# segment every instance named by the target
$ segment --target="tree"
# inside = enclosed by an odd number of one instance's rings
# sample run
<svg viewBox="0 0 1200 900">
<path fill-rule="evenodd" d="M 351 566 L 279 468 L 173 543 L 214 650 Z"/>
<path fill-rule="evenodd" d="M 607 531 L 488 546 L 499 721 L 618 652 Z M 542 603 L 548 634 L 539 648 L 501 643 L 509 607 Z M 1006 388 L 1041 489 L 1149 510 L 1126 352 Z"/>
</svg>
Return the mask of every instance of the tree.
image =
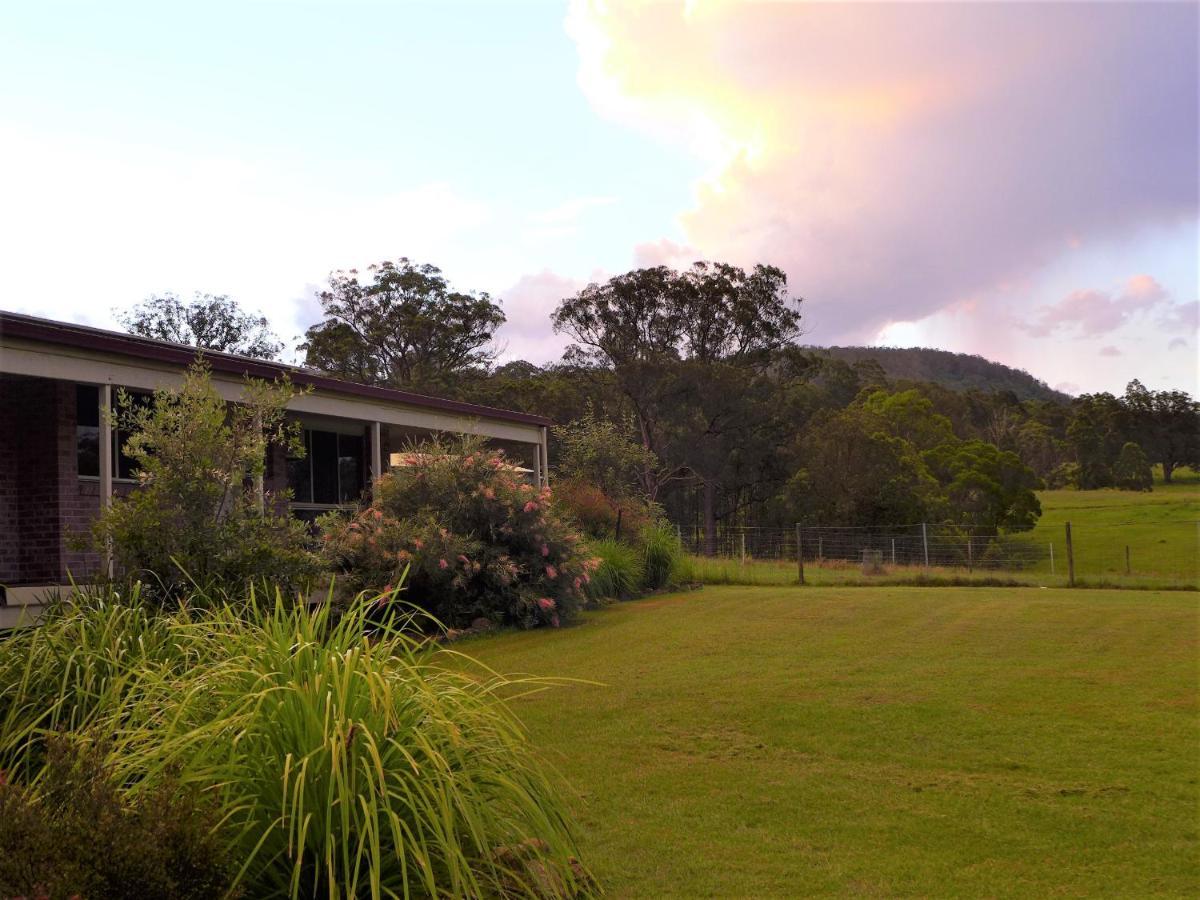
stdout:
<svg viewBox="0 0 1200 900">
<path fill-rule="evenodd" d="M 1150 464 L 1141 447 L 1133 441 L 1124 444 L 1113 469 L 1114 486 L 1122 490 L 1153 491 L 1153 477 Z"/>
<path fill-rule="evenodd" d="M 658 461 L 648 449 L 628 437 L 629 429 L 621 428 L 616 422 L 598 418 L 590 404 L 583 416 L 566 426 L 556 427 L 554 431 L 559 440 L 558 471 L 559 478 L 581 481 L 599 488 L 605 495 L 618 501 L 626 498 L 637 488 L 639 475 L 646 469 L 658 466 Z"/>
<path fill-rule="evenodd" d="M 1139 443 L 1151 461 L 1162 466 L 1164 482 L 1171 483 L 1174 468 L 1182 466 L 1197 466 L 1200 462 L 1200 405 L 1183 391 L 1151 391 L 1137 380 L 1133 380 L 1127 387 L 1122 403 L 1128 413 Z"/>
<path fill-rule="evenodd" d="M 403 258 L 371 265 L 362 279 L 356 269 L 331 273 L 328 288 L 318 295 L 326 318 L 307 330 L 304 345 L 307 364 L 340 378 L 393 387 L 423 390 L 444 390 L 465 373 L 489 369 L 496 355 L 489 345 L 497 328 L 506 320 L 500 306 L 487 293 L 475 294 L 453 291 L 438 268 Z"/>
<path fill-rule="evenodd" d="M 788 296 L 786 275 L 775 267 L 760 265 L 749 271 L 727 264 L 699 262 L 682 273 L 663 266 L 632 271 L 587 288 L 560 303 L 552 318 L 556 332 L 568 334 L 574 341 L 566 357 L 571 363 L 612 371 L 616 388 L 631 408 L 642 445 L 666 464 L 661 470 L 643 469 L 642 489 L 652 500 L 668 480 L 687 476 L 702 485 L 707 551 L 715 547 L 716 495 L 731 451 L 760 430 L 762 405 L 746 404 L 738 386 L 766 373 L 775 355 L 799 335 L 798 301 Z"/>
<path fill-rule="evenodd" d="M 851 409 L 834 414 L 820 414 L 800 442 L 800 457 L 805 464 L 787 484 L 781 497 L 783 508 L 794 520 L 819 525 L 857 525 L 881 527 L 906 525 L 927 519 L 938 502 L 938 485 L 930 476 L 918 452 L 908 441 L 871 428 L 872 422 L 859 411 Z"/>
<path fill-rule="evenodd" d="M 864 415 L 873 423 L 876 429 L 907 440 L 919 450 L 927 450 L 954 439 L 955 435 L 949 419 L 935 412 L 932 402 L 914 389 L 894 393 L 875 391 L 863 398 L 860 405 Z"/>
<path fill-rule="evenodd" d="M 185 302 L 172 293 L 151 296 L 117 317 L 130 333 L 156 339 L 194 346 L 199 348 L 270 360 L 276 359 L 284 347 L 271 330 L 265 317 L 244 312 L 237 302 L 227 296 L 196 293 L 191 300 Z"/>
<path fill-rule="evenodd" d="M 923 454 L 925 462 L 944 492 L 943 520 L 976 534 L 988 534 L 1000 531 L 1017 532 L 1031 530 L 1042 512 L 1035 492 L 1043 487 L 1039 478 L 1012 451 L 1004 451 L 984 441 L 972 440 L 946 443 Z"/>
<path fill-rule="evenodd" d="M 268 494 L 260 498 L 253 488 L 254 479 L 263 475 L 268 444 L 282 443 L 292 455 L 303 455 L 296 425 L 284 419 L 284 410 L 294 391 L 285 383 L 249 382 L 240 403 L 230 405 L 219 395 L 203 362 L 196 362 L 188 372 L 180 390 L 157 390 L 151 404 L 136 404 L 122 391 L 113 419 L 130 436 L 124 448 L 136 467 L 139 487 L 103 510 L 92 531 L 97 547 L 111 546 L 120 570 L 147 583 L 147 593 L 164 602 L 176 600 L 193 585 L 243 591 L 247 582 L 264 579 L 284 588 L 297 587 L 317 571 L 319 562 L 309 551 L 306 527 Z"/>
</svg>

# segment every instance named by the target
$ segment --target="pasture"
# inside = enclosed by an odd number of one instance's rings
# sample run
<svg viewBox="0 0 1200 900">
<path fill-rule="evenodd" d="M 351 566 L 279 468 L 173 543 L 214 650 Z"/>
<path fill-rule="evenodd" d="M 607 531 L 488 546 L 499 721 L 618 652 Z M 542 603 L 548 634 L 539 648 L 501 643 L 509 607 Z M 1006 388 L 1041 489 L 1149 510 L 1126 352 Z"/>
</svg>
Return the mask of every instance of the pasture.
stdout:
<svg viewBox="0 0 1200 900">
<path fill-rule="evenodd" d="M 580 627 L 498 635 L 465 642 L 460 649 L 500 671 L 578 679 L 511 702 L 543 753 L 573 787 L 584 853 L 612 897 L 763 897 L 823 894 L 957 896 L 1193 896 L 1200 881 L 1198 823 L 1197 595 L 1183 592 L 998 589 L 710 587 L 623 604 L 587 615 Z"/>
</svg>

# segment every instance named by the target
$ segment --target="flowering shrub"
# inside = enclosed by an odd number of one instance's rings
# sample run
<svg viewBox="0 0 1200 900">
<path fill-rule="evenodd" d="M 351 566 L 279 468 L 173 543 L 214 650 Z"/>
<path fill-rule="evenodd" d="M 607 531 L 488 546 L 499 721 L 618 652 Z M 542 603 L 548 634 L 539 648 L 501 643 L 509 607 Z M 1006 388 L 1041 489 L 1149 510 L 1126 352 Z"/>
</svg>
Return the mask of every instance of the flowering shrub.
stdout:
<svg viewBox="0 0 1200 900">
<path fill-rule="evenodd" d="M 429 611 L 446 626 L 461 627 L 480 617 L 523 627 L 559 624 L 578 609 L 595 564 L 584 555 L 578 536 L 557 509 L 549 488 L 538 489 L 522 480 L 502 452 L 487 448 L 477 439 L 464 439 L 452 445 L 431 444 L 409 455 L 408 464 L 379 479 L 372 504 L 347 521 L 328 518 L 322 521 L 326 556 L 353 590 L 381 590 L 398 583 L 407 569 L 405 600 Z"/>
<path fill-rule="evenodd" d="M 560 481 L 555 488 L 556 503 L 587 537 L 602 539 L 615 537 L 618 513 L 620 509 L 622 539 L 637 542 L 643 530 L 651 526 L 655 518 L 655 508 L 644 501 L 631 496 L 619 502 L 607 495 L 598 486 L 576 479 Z"/>
</svg>

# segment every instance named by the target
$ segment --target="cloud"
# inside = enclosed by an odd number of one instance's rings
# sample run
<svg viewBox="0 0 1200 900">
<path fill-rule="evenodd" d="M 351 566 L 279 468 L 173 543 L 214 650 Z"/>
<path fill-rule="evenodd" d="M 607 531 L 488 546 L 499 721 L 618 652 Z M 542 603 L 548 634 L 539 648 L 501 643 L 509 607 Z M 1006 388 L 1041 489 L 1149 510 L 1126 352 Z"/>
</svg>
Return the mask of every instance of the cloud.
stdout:
<svg viewBox="0 0 1200 900">
<path fill-rule="evenodd" d="M 511 287 L 500 295 L 507 320 L 496 336 L 501 349 L 500 357 L 504 362 L 519 359 L 541 364 L 558 360 L 568 342 L 566 338 L 553 333 L 548 316 L 561 300 L 576 293 L 585 286 L 583 282 L 545 270 L 536 274 L 523 276 Z"/>
<path fill-rule="evenodd" d="M 1054 385 L 1054 389 L 1063 393 L 1074 396 L 1079 394 L 1081 389 L 1079 385 L 1073 382 L 1067 381 L 1062 381 Z"/>
<path fill-rule="evenodd" d="M 1158 319 L 1158 323 L 1161 328 L 1169 332 L 1185 332 L 1190 335 L 1195 335 L 1200 328 L 1200 301 L 1193 301 L 1188 303 L 1174 304 L 1163 308 Z"/>
<path fill-rule="evenodd" d="M 1181 349 L 1185 349 L 1189 346 L 1187 338 L 1178 337 L 1173 339 L 1168 343 L 1167 348 L 1170 351 Z"/>
<path fill-rule="evenodd" d="M 995 296 L 1001 286 L 1020 282 L 1070 252 L 1150 225 L 1175 223 L 1197 216 L 1197 9 L 1194 5 L 1078 4 L 743 4 L 707 2 L 645 4 L 600 0 L 574 4 L 566 24 L 580 51 L 580 84 L 600 113 L 688 150 L 709 167 L 680 223 L 687 241 L 704 255 L 744 264 L 767 261 L 785 267 L 821 342 L 868 339 L 890 322 L 919 320 L 966 298 Z"/>
<path fill-rule="evenodd" d="M 1120 349 L 1112 345 L 1103 346 L 1099 351 L 1099 355 L 1106 357 L 1117 357 L 1122 355 Z"/>
<path fill-rule="evenodd" d="M 1057 303 L 1040 309 L 1035 322 L 1018 324 L 1032 336 L 1045 337 L 1061 329 L 1076 327 L 1083 337 L 1094 337 L 1108 334 L 1123 326 L 1134 314 L 1155 307 L 1167 298 L 1166 293 L 1155 279 L 1147 275 L 1138 275 L 1128 280 L 1123 290 L 1116 295 L 1094 289 L 1073 291 Z"/>
<path fill-rule="evenodd" d="M 634 267 L 639 268 L 650 268 L 663 265 L 676 269 L 683 269 L 689 267 L 696 261 L 702 258 L 702 254 L 693 247 L 682 245 L 666 239 L 643 243 L 634 246 Z"/>
</svg>

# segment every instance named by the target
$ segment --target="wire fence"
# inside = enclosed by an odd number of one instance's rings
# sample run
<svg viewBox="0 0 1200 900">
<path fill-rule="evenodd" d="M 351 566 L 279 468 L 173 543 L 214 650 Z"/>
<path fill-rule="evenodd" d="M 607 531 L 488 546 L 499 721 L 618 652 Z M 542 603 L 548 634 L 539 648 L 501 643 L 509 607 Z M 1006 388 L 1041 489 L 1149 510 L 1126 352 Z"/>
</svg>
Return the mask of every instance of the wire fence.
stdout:
<svg viewBox="0 0 1200 900">
<path fill-rule="evenodd" d="M 710 556 L 742 566 L 772 563 L 798 570 L 800 563 L 809 568 L 840 570 L 870 576 L 937 570 L 954 574 L 989 573 L 1023 576 L 1034 581 L 1054 583 L 1099 582 L 1160 584 L 1165 587 L 1196 585 L 1200 580 L 1200 522 L 1188 519 L 1164 522 L 1088 523 L 1042 523 L 1030 532 L 978 534 L 947 526 L 923 523 L 887 528 L 836 526 L 797 526 L 789 528 L 736 526 L 718 527 L 710 542 L 702 529 L 678 529 L 685 551 L 696 556 Z"/>
</svg>

